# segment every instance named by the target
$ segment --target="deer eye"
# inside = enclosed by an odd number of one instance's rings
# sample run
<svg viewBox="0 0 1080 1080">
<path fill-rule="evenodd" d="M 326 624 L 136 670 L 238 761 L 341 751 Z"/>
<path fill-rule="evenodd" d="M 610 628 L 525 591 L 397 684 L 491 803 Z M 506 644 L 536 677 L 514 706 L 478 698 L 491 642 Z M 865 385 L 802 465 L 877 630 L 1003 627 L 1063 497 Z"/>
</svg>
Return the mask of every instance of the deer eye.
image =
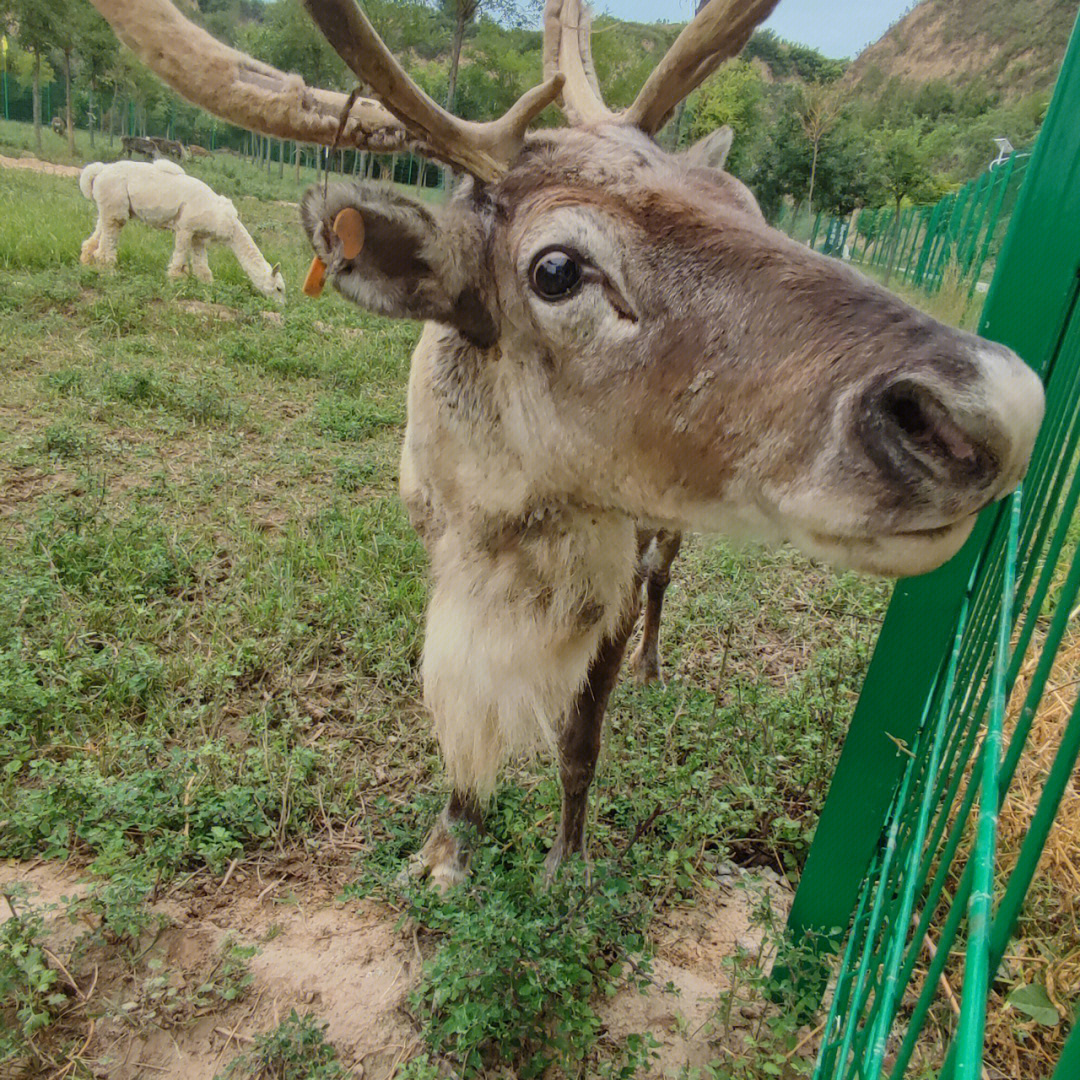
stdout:
<svg viewBox="0 0 1080 1080">
<path fill-rule="evenodd" d="M 571 295 L 579 288 L 582 278 L 581 269 L 573 256 L 560 249 L 550 249 L 541 253 L 534 258 L 530 271 L 530 282 L 533 289 L 541 298 L 552 301 L 562 299 Z"/>
</svg>

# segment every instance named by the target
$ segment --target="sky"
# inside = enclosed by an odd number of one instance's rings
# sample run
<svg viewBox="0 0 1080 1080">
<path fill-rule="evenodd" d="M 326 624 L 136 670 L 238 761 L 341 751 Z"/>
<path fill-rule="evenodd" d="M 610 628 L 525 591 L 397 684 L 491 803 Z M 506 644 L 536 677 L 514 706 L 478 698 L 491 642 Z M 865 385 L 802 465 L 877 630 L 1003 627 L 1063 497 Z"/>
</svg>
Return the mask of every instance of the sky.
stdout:
<svg viewBox="0 0 1080 1080">
<path fill-rule="evenodd" d="M 913 0 L 780 0 L 777 9 L 765 25 L 787 40 L 811 46 L 832 58 L 853 57 L 867 45 L 874 41 L 913 4 Z M 696 9 L 695 0 L 591 0 L 594 10 L 607 12 L 616 17 L 636 21 L 650 22 L 659 20 L 686 21 Z"/>
</svg>

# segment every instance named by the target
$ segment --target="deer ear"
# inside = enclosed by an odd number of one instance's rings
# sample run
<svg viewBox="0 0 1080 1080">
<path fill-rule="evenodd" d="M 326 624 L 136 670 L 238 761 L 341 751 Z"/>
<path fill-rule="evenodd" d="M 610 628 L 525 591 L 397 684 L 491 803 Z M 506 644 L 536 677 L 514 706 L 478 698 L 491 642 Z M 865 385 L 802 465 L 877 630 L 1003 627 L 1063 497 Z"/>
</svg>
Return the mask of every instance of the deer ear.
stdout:
<svg viewBox="0 0 1080 1080">
<path fill-rule="evenodd" d="M 479 258 L 482 246 L 478 223 L 469 217 L 428 208 L 381 186 L 366 184 L 334 184 L 324 193 L 318 188 L 309 188 L 301 203 L 301 222 L 338 292 L 367 310 L 390 317 L 430 320 L 451 324 L 477 345 L 488 347 L 496 340 L 496 325 L 481 296 L 484 292 Z M 362 245 L 355 257 L 347 258 L 344 245 L 332 226 L 342 209 L 356 210 L 362 218 Z"/>
<path fill-rule="evenodd" d="M 734 133 L 730 126 L 724 125 L 699 140 L 682 153 L 687 164 L 693 167 L 723 169 L 732 145 Z"/>
</svg>

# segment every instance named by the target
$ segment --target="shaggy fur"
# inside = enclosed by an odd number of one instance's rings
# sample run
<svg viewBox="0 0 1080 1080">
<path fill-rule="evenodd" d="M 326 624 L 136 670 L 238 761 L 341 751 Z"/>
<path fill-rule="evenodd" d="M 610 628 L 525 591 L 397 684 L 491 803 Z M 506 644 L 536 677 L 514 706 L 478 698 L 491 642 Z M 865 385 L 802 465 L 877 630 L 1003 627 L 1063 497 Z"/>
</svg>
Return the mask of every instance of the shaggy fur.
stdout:
<svg viewBox="0 0 1080 1080">
<path fill-rule="evenodd" d="M 279 270 L 267 262 L 240 221 L 233 202 L 217 194 L 203 182 L 187 175 L 178 164 L 160 159 L 151 164 L 135 162 L 91 163 L 80 174 L 80 189 L 84 197 L 96 203 L 99 217 L 93 234 L 83 243 L 79 261 L 114 266 L 117 256 L 117 240 L 121 229 L 131 217 L 155 227 L 174 231 L 175 246 L 167 271 L 170 277 L 190 273 L 206 283 L 212 281 L 206 249 L 208 241 L 224 242 L 233 252 L 256 289 L 278 303 L 285 302 L 285 283 Z"/>
</svg>

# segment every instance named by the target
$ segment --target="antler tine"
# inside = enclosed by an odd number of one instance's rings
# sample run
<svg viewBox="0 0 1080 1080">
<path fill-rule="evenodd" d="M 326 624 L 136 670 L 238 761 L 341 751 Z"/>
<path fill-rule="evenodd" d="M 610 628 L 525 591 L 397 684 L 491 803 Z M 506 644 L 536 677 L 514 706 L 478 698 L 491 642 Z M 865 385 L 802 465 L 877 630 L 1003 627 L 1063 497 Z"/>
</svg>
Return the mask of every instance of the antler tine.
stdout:
<svg viewBox="0 0 1080 1080">
<path fill-rule="evenodd" d="M 95 7 L 139 58 L 188 100 L 239 126 L 281 138 L 326 145 L 333 145 L 347 99 L 346 94 L 308 87 L 298 75 L 287 74 L 227 46 L 182 16 L 168 0 L 92 0 Z M 410 140 L 403 124 L 377 101 L 361 98 L 354 103 L 348 124 L 339 144 L 390 152 L 406 148 Z"/>
<path fill-rule="evenodd" d="M 562 97 L 563 110 L 571 124 L 587 124 L 613 119 L 614 115 L 603 102 L 597 81 L 591 53 L 591 18 L 588 7 L 579 0 L 547 0 L 544 18 L 544 74 L 553 78 L 558 72 L 565 76 Z"/>
<path fill-rule="evenodd" d="M 524 94 L 501 119 L 485 123 L 461 120 L 442 108 L 416 85 L 391 53 L 354 0 L 303 0 L 304 6 L 339 55 L 432 154 L 461 167 L 481 180 L 491 181 L 503 174 L 520 150 L 528 126 L 538 113 L 558 97 L 565 79 L 558 73 Z"/>
<path fill-rule="evenodd" d="M 668 52 L 646 81 L 634 102 L 621 119 L 652 135 L 661 128 L 677 104 L 683 99 L 724 61 L 740 52 L 757 25 L 769 16 L 779 0 L 710 0 L 680 34 Z"/>
</svg>

